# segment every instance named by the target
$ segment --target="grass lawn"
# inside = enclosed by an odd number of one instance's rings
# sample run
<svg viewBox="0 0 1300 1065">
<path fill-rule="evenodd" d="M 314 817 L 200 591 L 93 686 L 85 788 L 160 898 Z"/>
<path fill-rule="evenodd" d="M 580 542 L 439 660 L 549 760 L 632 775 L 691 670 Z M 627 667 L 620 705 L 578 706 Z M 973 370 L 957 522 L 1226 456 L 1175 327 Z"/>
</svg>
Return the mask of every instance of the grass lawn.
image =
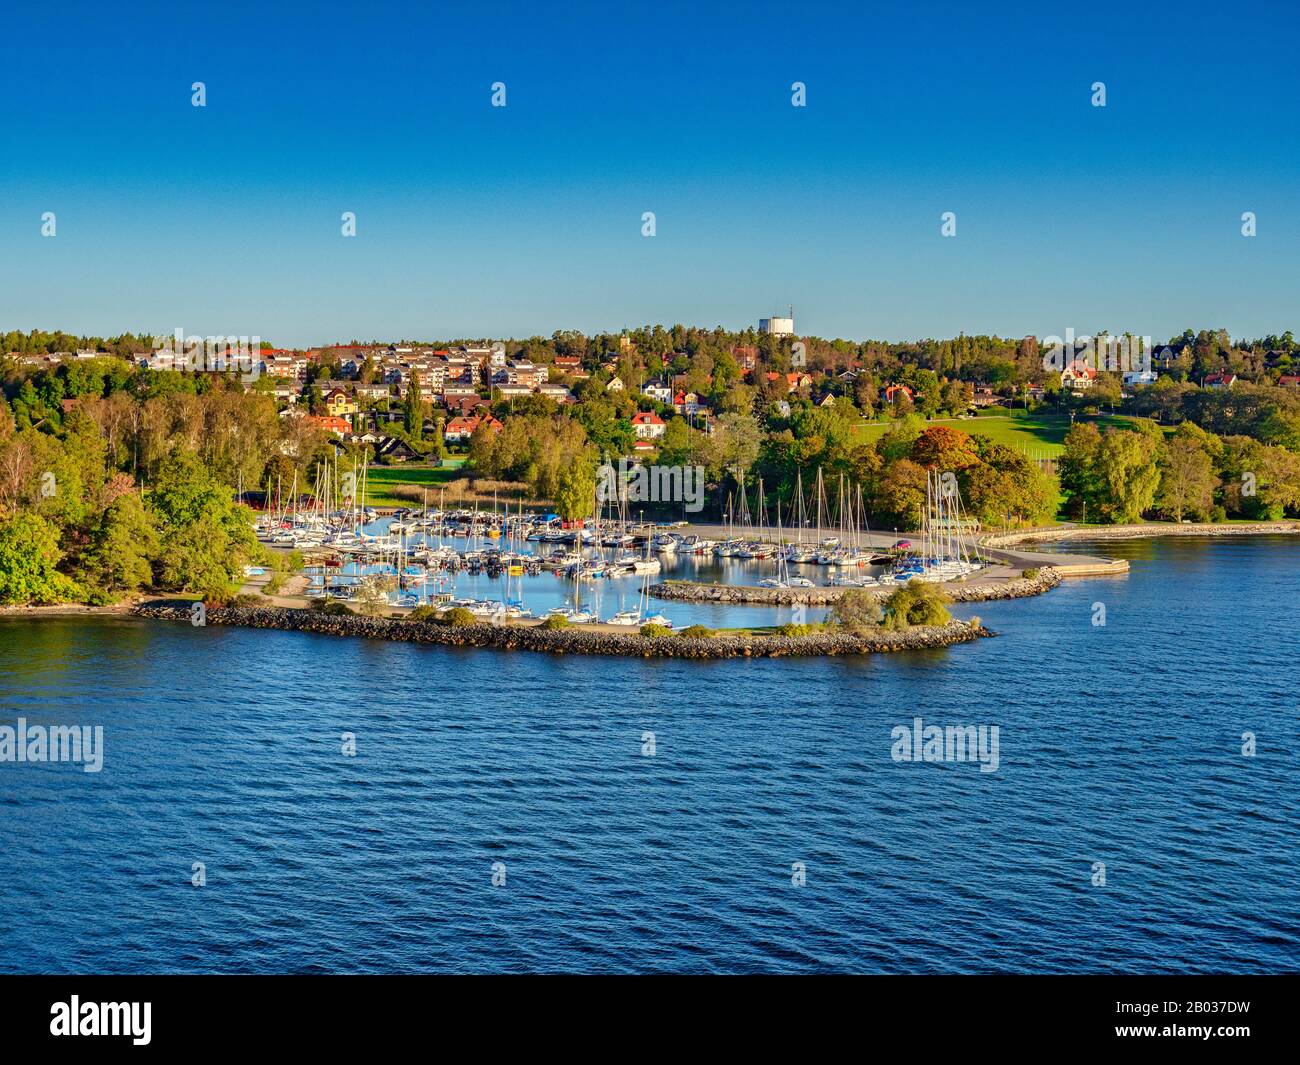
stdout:
<svg viewBox="0 0 1300 1065">
<path fill-rule="evenodd" d="M 984 435 L 999 443 L 1016 448 L 1032 459 L 1048 459 L 1057 457 L 1062 450 L 1062 441 L 1072 425 L 1068 416 L 1042 412 L 1028 412 L 1021 410 L 1004 414 L 957 419 L 935 419 L 926 425 L 946 425 L 967 433 Z M 1133 427 L 1135 419 L 1123 416 L 1104 415 L 1091 420 L 1101 429 Z M 874 441 L 888 430 L 889 422 L 861 422 L 857 430 L 864 439 Z"/>
<path fill-rule="evenodd" d="M 371 506 L 410 506 L 412 501 L 391 495 L 391 489 L 398 485 L 414 485 L 430 488 L 431 502 L 436 502 L 436 489 L 457 476 L 464 459 L 460 457 L 444 459 L 443 465 L 435 468 L 421 465 L 370 466 L 367 472 L 367 484 L 365 504 Z"/>
</svg>

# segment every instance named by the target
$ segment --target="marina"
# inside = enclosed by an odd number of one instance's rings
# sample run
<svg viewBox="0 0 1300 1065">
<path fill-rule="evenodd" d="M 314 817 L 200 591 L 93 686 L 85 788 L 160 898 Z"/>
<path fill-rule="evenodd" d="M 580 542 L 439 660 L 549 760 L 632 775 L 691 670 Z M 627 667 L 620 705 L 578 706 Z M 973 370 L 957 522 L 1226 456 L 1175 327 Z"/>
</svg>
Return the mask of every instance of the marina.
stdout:
<svg viewBox="0 0 1300 1065">
<path fill-rule="evenodd" d="M 614 626 L 773 625 L 789 619 L 774 607 L 679 603 L 661 610 L 652 605 L 653 589 L 668 581 L 775 589 L 864 588 L 886 592 L 913 579 L 942 584 L 1018 579 L 1023 567 L 1015 552 L 985 550 L 962 511 L 960 495 L 936 473 L 927 478 L 927 500 L 921 530 L 908 536 L 869 529 L 859 488 L 841 478 L 828 494 L 820 469 L 806 499 L 801 476 L 793 500 L 768 504 L 760 480 L 753 508 L 744 494 L 728 500 L 722 524 L 653 523 L 631 517 L 626 497 L 597 501 L 594 518 L 568 523 L 555 514 L 494 506 L 490 509 L 453 509 L 425 500 L 421 506 L 384 512 L 355 504 L 351 497 L 364 498 L 365 470 L 324 470 L 310 497 L 267 491 L 268 507 L 257 517 L 257 536 L 272 549 L 302 553 L 303 572 L 277 605 L 306 605 L 319 600 L 368 601 L 384 613 L 460 608 L 485 621 L 525 623 L 557 616 L 569 624 Z M 825 609 L 812 609 L 803 620 L 821 621 Z"/>
</svg>

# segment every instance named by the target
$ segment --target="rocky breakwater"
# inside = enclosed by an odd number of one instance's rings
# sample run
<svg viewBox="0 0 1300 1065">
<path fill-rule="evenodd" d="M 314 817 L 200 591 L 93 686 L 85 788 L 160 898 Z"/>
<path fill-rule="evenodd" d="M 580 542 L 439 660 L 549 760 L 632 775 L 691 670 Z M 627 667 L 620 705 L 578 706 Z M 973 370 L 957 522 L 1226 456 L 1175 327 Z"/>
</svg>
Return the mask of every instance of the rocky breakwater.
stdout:
<svg viewBox="0 0 1300 1065">
<path fill-rule="evenodd" d="M 639 631 L 615 632 L 577 628 L 550 630 L 529 624 L 449 626 L 434 622 L 329 614 L 307 609 L 247 607 L 208 607 L 205 624 L 272 629 L 337 636 L 372 638 L 460 647 L 475 647 L 555 653 L 687 658 L 775 657 L 863 654 L 940 648 L 994 635 L 983 627 L 955 620 L 944 626 L 911 628 L 900 632 L 827 630 L 801 635 L 770 633 L 722 633 L 712 636 L 642 636 Z M 148 601 L 132 610 L 138 616 L 191 623 L 191 603 L 174 601 Z"/>
<path fill-rule="evenodd" d="M 829 606 L 851 589 L 864 591 L 880 600 L 887 598 L 899 585 L 852 589 L 844 587 L 784 588 L 699 583 L 688 581 L 668 581 L 651 586 L 650 594 L 661 599 L 694 602 L 780 606 L 796 605 Z M 977 580 L 969 582 L 954 582 L 941 585 L 943 592 L 951 601 L 961 603 L 1030 597 L 1042 594 L 1058 585 L 1061 579 L 1058 573 L 1049 566 L 1027 576 Z"/>
</svg>

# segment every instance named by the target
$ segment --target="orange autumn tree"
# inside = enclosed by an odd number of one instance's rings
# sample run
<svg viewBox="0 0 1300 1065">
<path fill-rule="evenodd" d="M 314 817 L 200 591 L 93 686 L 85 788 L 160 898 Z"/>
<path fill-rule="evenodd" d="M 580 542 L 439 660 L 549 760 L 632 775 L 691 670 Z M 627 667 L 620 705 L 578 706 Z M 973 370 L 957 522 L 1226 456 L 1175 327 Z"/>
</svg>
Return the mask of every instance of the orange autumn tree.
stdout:
<svg viewBox="0 0 1300 1065">
<path fill-rule="evenodd" d="M 925 429 L 915 441 L 911 450 L 911 459 L 922 467 L 955 472 L 978 464 L 980 460 L 974 449 L 971 437 L 964 432 L 945 426 L 932 426 Z"/>
</svg>

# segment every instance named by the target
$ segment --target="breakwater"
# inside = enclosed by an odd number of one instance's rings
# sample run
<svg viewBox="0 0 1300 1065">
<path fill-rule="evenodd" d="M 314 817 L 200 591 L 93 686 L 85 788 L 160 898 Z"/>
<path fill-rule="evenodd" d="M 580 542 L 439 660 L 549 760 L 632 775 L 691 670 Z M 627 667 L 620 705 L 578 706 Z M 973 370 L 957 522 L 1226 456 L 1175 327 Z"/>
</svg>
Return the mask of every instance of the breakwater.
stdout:
<svg viewBox="0 0 1300 1065">
<path fill-rule="evenodd" d="M 989 537 L 982 540 L 981 545 L 987 547 L 1011 547 L 1015 545 L 1072 540 L 1099 541 L 1162 537 L 1288 535 L 1300 533 L 1300 521 L 1278 521 L 1272 522 L 1222 523 L 1158 523 L 1104 526 L 1067 526 L 1046 528 Z"/>
<path fill-rule="evenodd" d="M 687 581 L 668 581 L 651 586 L 650 595 L 667 600 L 728 604 L 789 605 L 826 606 L 832 604 L 848 591 L 864 591 L 879 600 L 885 599 L 901 585 L 860 588 L 836 587 L 784 588 L 700 583 Z M 1036 576 L 940 585 L 942 591 L 951 601 L 964 603 L 1029 597 L 1042 594 L 1060 583 L 1061 577 L 1052 567 L 1043 567 Z"/>
<path fill-rule="evenodd" d="M 721 633 L 715 636 L 643 636 L 638 632 L 613 632 L 580 628 L 549 630 L 532 624 L 448 626 L 430 622 L 351 615 L 332 615 L 308 609 L 212 606 L 207 609 L 205 623 L 442 645 L 565 654 L 615 655 L 640 657 L 711 658 L 813 656 L 879 653 L 940 648 L 994 635 L 983 627 L 956 620 L 946 625 L 887 632 L 882 630 L 846 631 L 835 630 L 788 636 L 777 633 Z M 144 602 L 131 611 L 137 616 L 190 623 L 191 603 L 172 600 Z"/>
</svg>

